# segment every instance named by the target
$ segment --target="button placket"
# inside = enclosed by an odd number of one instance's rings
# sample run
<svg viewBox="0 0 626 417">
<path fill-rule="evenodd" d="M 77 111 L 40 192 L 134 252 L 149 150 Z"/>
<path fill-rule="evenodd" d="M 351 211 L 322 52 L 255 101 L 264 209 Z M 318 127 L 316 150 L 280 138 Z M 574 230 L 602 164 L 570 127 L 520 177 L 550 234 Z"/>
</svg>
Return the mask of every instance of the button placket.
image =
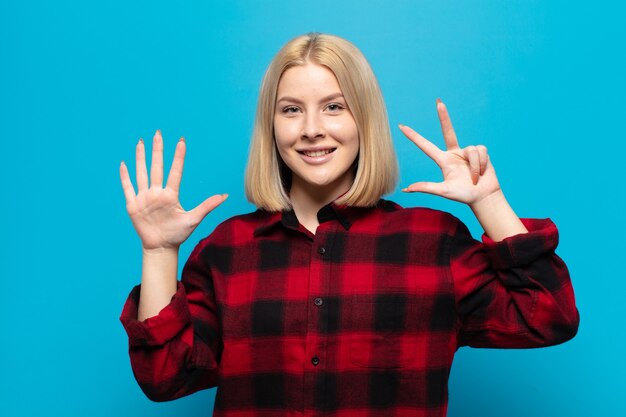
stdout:
<svg viewBox="0 0 626 417">
<path fill-rule="evenodd" d="M 327 334 L 324 330 L 328 325 L 324 322 L 327 320 L 326 307 L 329 288 L 330 259 L 336 226 L 333 222 L 325 222 L 320 224 L 313 239 L 310 255 L 311 256 L 309 274 L 308 328 L 306 346 L 306 353 L 311 365 L 307 366 L 310 372 L 305 372 L 304 387 L 306 392 L 320 392 L 311 397 L 311 401 L 323 394 L 325 388 L 320 385 L 318 373 L 325 370 L 326 366 L 327 345 Z M 316 404 L 312 402 L 307 406 L 314 408 Z"/>
</svg>

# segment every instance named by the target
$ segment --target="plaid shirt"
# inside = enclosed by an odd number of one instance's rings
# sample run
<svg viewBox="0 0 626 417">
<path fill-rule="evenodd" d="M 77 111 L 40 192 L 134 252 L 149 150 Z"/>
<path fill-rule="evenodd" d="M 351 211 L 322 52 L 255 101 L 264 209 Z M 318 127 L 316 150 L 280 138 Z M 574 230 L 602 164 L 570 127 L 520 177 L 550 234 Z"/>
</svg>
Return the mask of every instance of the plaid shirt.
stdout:
<svg viewBox="0 0 626 417">
<path fill-rule="evenodd" d="M 218 385 L 214 415 L 224 417 L 339 416 L 446 416 L 448 378 L 455 351 L 461 346 L 513 348 L 541 347 L 561 343 L 576 335 L 578 315 L 566 266 L 554 252 L 558 242 L 557 227 L 549 220 L 522 220 L 530 232 L 494 242 L 484 235 L 482 244 L 471 237 L 465 225 L 448 213 L 422 208 L 406 209 L 383 199 L 373 208 L 326 206 L 317 214 L 320 224 L 314 236 L 299 223 L 293 211 L 273 212 L 258 211 L 229 219 L 197 245 L 184 268 L 178 288 L 170 303 L 156 316 L 137 322 L 138 286 L 133 289 L 120 316 L 130 339 L 130 357 L 135 377 L 146 395 L 154 401 L 170 400 Z"/>
</svg>

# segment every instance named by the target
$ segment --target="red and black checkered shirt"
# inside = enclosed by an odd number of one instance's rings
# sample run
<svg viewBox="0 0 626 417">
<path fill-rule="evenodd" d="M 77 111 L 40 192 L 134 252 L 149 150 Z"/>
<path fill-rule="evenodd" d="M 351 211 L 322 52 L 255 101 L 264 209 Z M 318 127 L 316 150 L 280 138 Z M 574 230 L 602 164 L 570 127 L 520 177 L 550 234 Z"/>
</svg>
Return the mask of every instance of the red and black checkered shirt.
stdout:
<svg viewBox="0 0 626 417">
<path fill-rule="evenodd" d="M 130 338 L 130 357 L 135 377 L 146 395 L 154 401 L 171 400 L 205 388 L 218 386 L 214 414 L 221 417 L 342 416 L 446 416 L 448 378 L 455 351 L 461 346 L 513 348 L 541 347 L 561 343 L 575 336 L 579 318 L 566 265 L 554 252 L 558 242 L 557 227 L 549 220 L 522 220 L 530 232 L 495 242 L 483 235 L 483 244 L 473 239 L 459 219 L 439 211 L 420 208 L 406 209 L 383 199 L 373 208 L 326 206 L 318 214 L 319 224 L 315 236 L 300 225 L 293 211 L 273 212 L 258 211 L 229 219 L 197 245 L 184 268 L 178 289 L 171 301 L 157 316 L 137 322 L 138 287 L 133 288 L 120 318 Z"/>
</svg>

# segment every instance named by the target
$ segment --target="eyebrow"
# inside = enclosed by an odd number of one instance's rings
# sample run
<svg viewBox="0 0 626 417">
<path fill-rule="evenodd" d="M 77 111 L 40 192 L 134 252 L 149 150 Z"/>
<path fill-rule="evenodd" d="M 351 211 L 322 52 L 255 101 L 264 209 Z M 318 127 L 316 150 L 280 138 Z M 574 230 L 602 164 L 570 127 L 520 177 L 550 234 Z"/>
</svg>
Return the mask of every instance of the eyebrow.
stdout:
<svg viewBox="0 0 626 417">
<path fill-rule="evenodd" d="M 340 92 L 338 93 L 334 93 L 327 96 L 323 98 L 319 101 L 320 103 L 332 100 L 339 98 L 343 98 L 343 94 Z M 278 103 L 282 101 L 294 102 L 299 104 L 303 104 L 304 103 L 300 100 L 296 98 L 288 96 L 284 96 L 277 100 L 277 104 Z"/>
</svg>

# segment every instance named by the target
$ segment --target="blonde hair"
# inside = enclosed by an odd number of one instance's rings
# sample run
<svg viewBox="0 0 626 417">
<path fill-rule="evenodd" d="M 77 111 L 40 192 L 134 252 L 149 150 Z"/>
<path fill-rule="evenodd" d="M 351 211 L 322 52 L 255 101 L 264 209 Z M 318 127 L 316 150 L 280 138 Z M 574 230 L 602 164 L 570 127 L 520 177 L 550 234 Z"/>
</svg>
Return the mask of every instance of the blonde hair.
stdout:
<svg viewBox="0 0 626 417">
<path fill-rule="evenodd" d="M 270 211 L 280 211 L 292 207 L 287 192 L 291 182 L 290 171 L 280 157 L 275 145 L 273 124 L 278 86 L 282 74 L 289 68 L 310 63 L 326 66 L 334 73 L 358 128 L 359 136 L 359 151 L 354 182 L 349 190 L 337 200 L 337 204 L 366 207 L 375 205 L 382 195 L 392 192 L 398 180 L 398 165 L 393 145 L 384 101 L 374 73 L 363 55 L 351 42 L 332 35 L 312 33 L 293 38 L 278 52 L 267 69 L 260 88 L 256 117 L 245 176 L 245 192 L 248 200 L 260 208 Z"/>
</svg>

